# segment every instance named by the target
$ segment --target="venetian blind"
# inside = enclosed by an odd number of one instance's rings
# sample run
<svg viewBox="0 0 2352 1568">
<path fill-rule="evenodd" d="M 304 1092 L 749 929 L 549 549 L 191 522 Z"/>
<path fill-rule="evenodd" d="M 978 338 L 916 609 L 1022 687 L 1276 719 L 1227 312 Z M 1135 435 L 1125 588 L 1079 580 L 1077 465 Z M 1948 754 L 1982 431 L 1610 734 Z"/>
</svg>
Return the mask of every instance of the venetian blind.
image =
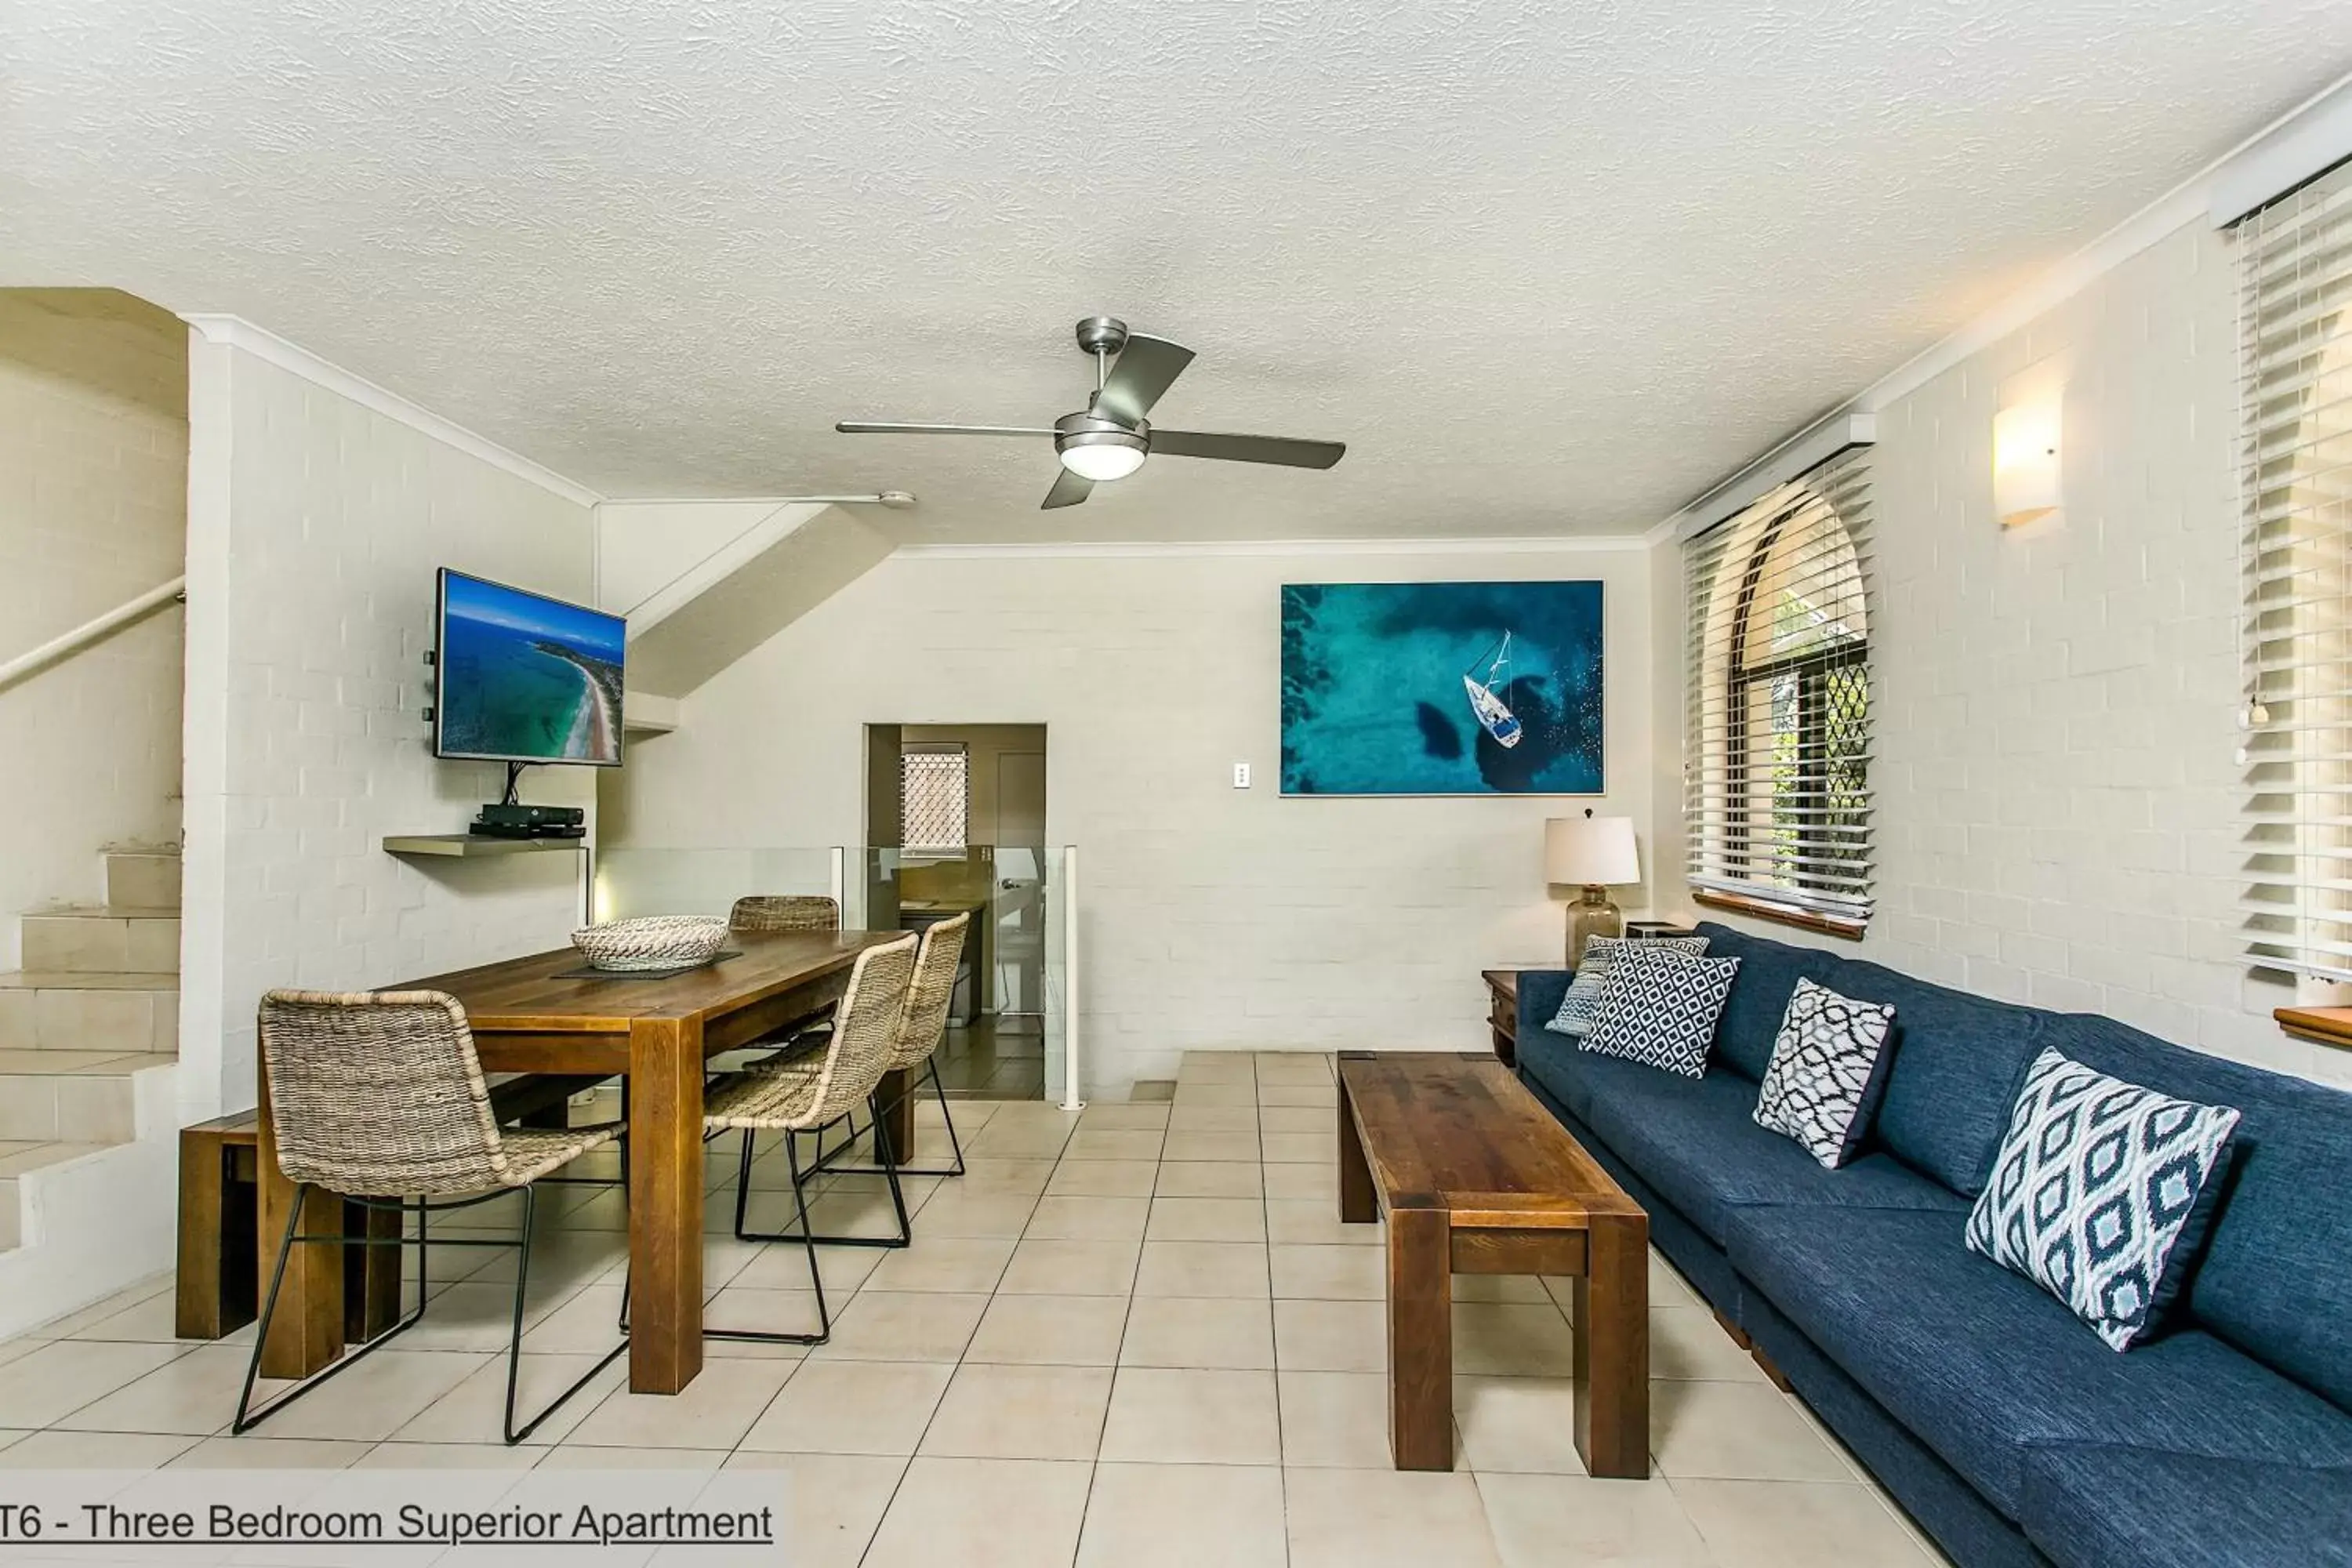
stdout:
<svg viewBox="0 0 2352 1568">
<path fill-rule="evenodd" d="M 2241 344 L 2242 377 L 2242 564 L 2244 763 L 2249 791 L 2243 913 L 2248 953 L 2258 965 L 2352 981 L 2352 163 L 2244 217 L 2234 229 L 2241 272 Z"/>
<path fill-rule="evenodd" d="M 1733 896 L 1858 925 L 1872 909 L 1868 623 L 1864 575 L 1868 561 L 1868 449 L 1854 447 L 1769 493 L 1685 546 L 1689 630 L 1685 801 L 1689 882 L 1695 892 Z"/>
</svg>

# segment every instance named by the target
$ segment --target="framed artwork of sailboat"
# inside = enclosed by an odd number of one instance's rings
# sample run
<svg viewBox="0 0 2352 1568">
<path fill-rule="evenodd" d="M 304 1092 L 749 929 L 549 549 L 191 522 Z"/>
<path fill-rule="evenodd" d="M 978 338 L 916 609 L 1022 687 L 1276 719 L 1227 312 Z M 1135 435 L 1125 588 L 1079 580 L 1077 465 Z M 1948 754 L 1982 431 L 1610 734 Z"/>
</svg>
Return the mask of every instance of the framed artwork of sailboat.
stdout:
<svg viewBox="0 0 2352 1568">
<path fill-rule="evenodd" d="M 1281 788 L 1293 795 L 1600 794 L 1603 787 L 1602 584 L 1597 581 L 1286 584 L 1282 589 Z"/>
</svg>

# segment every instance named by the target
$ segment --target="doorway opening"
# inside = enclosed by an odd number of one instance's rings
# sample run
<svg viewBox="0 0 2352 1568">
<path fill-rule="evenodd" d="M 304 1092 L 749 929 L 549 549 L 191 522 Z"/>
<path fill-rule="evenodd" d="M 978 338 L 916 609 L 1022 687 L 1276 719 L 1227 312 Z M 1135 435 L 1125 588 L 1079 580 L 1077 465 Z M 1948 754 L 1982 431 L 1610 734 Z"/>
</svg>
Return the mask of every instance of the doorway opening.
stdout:
<svg viewBox="0 0 2352 1568">
<path fill-rule="evenodd" d="M 867 728 L 865 889 L 868 928 L 914 930 L 967 912 L 972 920 L 946 1038 L 936 1058 L 942 1084 L 950 1097 L 1000 1100 L 1045 1098 L 1055 1070 L 1049 1039 L 1047 902 L 1053 867 L 1046 834 L 1046 727 L 1041 724 L 869 724 Z"/>
</svg>

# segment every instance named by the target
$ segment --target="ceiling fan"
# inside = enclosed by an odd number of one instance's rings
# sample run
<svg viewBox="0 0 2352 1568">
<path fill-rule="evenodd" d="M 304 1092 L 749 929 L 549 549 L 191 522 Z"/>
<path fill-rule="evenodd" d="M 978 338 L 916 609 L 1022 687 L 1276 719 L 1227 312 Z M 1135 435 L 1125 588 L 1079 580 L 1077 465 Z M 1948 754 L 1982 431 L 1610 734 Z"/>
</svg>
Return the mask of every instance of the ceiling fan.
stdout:
<svg viewBox="0 0 2352 1568">
<path fill-rule="evenodd" d="M 1138 470 L 1151 453 L 1320 469 L 1331 468 L 1345 454 L 1345 444 L 1270 437 L 1154 428 L 1145 416 L 1195 356 L 1192 352 L 1171 342 L 1130 331 L 1122 321 L 1099 315 L 1080 321 L 1075 328 L 1079 347 L 1096 360 L 1097 385 L 1087 410 L 1064 416 L 1051 428 L 969 425 L 842 421 L 835 426 L 840 433 L 1051 437 L 1063 468 L 1045 499 L 1043 510 L 1076 505 L 1087 500 L 1096 483 L 1120 479 Z"/>
</svg>

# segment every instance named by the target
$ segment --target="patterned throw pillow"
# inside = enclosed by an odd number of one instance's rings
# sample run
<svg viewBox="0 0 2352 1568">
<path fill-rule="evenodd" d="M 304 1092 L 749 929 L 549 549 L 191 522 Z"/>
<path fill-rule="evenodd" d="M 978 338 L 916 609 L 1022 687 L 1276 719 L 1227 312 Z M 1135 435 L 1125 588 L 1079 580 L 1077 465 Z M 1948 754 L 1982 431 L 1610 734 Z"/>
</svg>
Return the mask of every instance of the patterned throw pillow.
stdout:
<svg viewBox="0 0 2352 1568">
<path fill-rule="evenodd" d="M 1966 1247 L 2029 1278 L 2063 1301 L 2115 1349 L 2126 1350 L 2160 1320 L 2198 1245 L 2241 1112 L 2167 1097 L 2097 1072 L 2045 1047 L 2029 1070 L 1984 1192 L 1969 1214 Z"/>
<path fill-rule="evenodd" d="M 1555 1017 L 1544 1027 L 1579 1039 L 1590 1033 L 1612 954 L 1631 942 L 1701 956 L 1707 951 L 1707 937 L 1634 939 L 1594 936 L 1587 940 L 1575 976 Z"/>
<path fill-rule="evenodd" d="M 1883 1084 L 1885 1043 L 1895 1013 L 1893 1006 L 1846 998 L 1808 979 L 1800 979 L 1784 1015 L 1753 1115 L 1756 1124 L 1792 1138 L 1825 1167 L 1834 1169 L 1853 1157 L 1866 1131 L 1873 1092 Z"/>
<path fill-rule="evenodd" d="M 1696 1078 L 1704 1076 L 1709 1045 L 1740 961 L 1703 957 L 1667 949 L 1663 942 L 1643 940 L 1625 943 L 1610 962 L 1591 1030 L 1580 1043 L 1582 1049 L 1637 1062 Z"/>
</svg>

